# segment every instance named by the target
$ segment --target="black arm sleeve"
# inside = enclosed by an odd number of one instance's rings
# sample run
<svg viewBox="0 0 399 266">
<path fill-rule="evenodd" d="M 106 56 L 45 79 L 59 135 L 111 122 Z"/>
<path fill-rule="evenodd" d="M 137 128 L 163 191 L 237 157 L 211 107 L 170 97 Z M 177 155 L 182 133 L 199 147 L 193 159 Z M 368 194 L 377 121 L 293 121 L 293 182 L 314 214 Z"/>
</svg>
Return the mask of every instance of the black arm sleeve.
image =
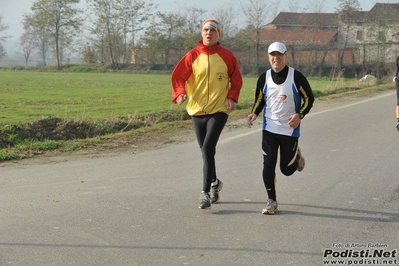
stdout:
<svg viewBox="0 0 399 266">
<path fill-rule="evenodd" d="M 396 72 L 395 76 L 398 77 L 399 71 L 399 55 L 396 60 L 396 65 L 397 69 L 396 67 Z"/>
<path fill-rule="evenodd" d="M 251 110 L 251 113 L 253 113 L 257 115 L 258 116 L 263 110 L 265 103 L 264 97 L 263 90 L 265 84 L 266 72 L 264 72 L 258 78 L 256 87 L 255 94 L 254 104 Z"/>
<path fill-rule="evenodd" d="M 314 96 L 310 85 L 306 77 L 300 72 L 296 70 L 295 69 L 294 76 L 294 81 L 299 91 L 300 96 L 301 94 L 302 102 L 301 107 L 299 113 L 305 115 L 309 112 L 313 105 L 314 101 Z"/>
</svg>

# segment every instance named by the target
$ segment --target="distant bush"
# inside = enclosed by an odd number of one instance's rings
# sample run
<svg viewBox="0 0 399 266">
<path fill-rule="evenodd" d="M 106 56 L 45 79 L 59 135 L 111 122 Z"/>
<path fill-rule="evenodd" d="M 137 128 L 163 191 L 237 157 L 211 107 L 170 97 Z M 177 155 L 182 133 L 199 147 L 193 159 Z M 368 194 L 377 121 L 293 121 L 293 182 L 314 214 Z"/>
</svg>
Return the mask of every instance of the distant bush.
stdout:
<svg viewBox="0 0 399 266">
<path fill-rule="evenodd" d="M 67 69 L 66 71 L 71 72 L 88 73 L 103 73 L 107 72 L 107 69 L 105 68 L 94 67 L 86 66 L 82 66 L 76 65 L 78 66 L 73 66 Z"/>
<path fill-rule="evenodd" d="M 14 66 L 16 67 L 12 67 L 11 70 L 25 70 L 26 67 L 22 66 Z"/>
</svg>

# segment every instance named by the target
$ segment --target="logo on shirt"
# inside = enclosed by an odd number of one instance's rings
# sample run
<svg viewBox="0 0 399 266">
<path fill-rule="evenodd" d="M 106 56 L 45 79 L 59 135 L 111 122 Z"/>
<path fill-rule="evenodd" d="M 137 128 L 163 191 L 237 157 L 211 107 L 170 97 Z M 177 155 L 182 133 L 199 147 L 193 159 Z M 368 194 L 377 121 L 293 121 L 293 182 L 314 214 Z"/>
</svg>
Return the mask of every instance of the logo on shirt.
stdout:
<svg viewBox="0 0 399 266">
<path fill-rule="evenodd" d="M 218 81 L 222 81 L 223 79 L 223 73 L 217 73 L 217 79 Z"/>
<path fill-rule="evenodd" d="M 274 100 L 275 102 L 282 103 L 287 99 L 287 95 L 279 95 L 277 96 L 276 96 Z"/>
</svg>

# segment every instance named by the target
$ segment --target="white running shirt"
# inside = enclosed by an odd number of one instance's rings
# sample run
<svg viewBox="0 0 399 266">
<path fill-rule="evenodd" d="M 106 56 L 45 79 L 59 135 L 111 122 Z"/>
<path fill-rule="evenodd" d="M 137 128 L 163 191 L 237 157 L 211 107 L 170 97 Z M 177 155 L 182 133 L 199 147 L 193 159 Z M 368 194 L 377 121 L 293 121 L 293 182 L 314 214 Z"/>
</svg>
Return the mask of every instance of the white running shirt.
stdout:
<svg viewBox="0 0 399 266">
<path fill-rule="evenodd" d="M 272 78 L 270 68 L 266 73 L 266 80 L 263 92 L 265 99 L 263 129 L 273 133 L 295 137 L 299 137 L 299 125 L 295 130 L 288 125 L 288 118 L 292 115 L 298 112 L 301 105 L 301 98 L 294 81 L 294 69 L 290 66 L 285 82 L 279 85 L 275 83 Z"/>
</svg>

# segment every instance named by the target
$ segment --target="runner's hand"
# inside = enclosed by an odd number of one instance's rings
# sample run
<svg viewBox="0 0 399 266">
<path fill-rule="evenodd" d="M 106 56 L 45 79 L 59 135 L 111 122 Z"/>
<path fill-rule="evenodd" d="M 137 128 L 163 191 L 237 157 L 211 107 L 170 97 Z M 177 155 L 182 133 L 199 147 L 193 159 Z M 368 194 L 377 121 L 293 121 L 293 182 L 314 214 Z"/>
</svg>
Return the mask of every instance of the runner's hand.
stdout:
<svg viewBox="0 0 399 266">
<path fill-rule="evenodd" d="M 256 120 L 257 116 L 256 114 L 249 114 L 247 117 L 247 125 L 250 129 L 252 126 L 254 121 Z"/>
<path fill-rule="evenodd" d="M 181 94 L 177 97 L 176 102 L 176 103 L 180 105 L 181 104 L 187 99 L 187 95 L 185 94 Z"/>
<path fill-rule="evenodd" d="M 229 110 L 234 110 L 235 108 L 235 103 L 232 99 L 228 98 L 226 100 L 226 109 Z"/>
</svg>

